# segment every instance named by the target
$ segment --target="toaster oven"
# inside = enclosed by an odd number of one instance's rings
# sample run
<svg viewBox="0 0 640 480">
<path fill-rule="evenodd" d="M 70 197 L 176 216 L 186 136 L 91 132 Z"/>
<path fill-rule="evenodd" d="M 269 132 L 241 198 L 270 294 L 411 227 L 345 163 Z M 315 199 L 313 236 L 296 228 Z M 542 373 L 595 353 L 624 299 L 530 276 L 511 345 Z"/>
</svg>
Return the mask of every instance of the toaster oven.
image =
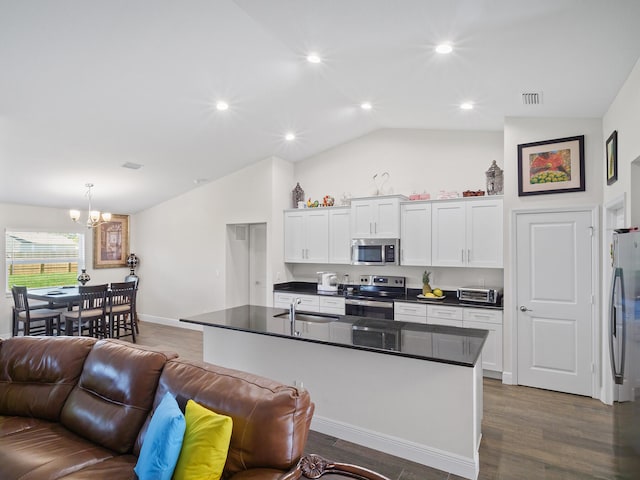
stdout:
<svg viewBox="0 0 640 480">
<path fill-rule="evenodd" d="M 502 296 L 503 292 L 502 288 L 469 287 L 462 287 L 457 289 L 457 296 L 460 302 L 468 302 L 480 304 L 486 304 L 495 305 L 502 302 Z"/>
</svg>

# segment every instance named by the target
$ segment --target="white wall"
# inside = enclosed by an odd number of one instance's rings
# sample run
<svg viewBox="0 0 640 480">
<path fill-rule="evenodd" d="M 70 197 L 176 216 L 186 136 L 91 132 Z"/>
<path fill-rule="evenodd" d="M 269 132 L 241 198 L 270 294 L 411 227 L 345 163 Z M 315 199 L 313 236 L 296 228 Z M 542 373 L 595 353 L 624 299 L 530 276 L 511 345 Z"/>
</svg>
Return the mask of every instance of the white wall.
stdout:
<svg viewBox="0 0 640 480">
<path fill-rule="evenodd" d="M 606 186 L 606 176 L 602 181 L 604 192 L 604 203 L 610 201 L 626 193 L 634 208 L 627 210 L 627 225 L 640 224 L 640 185 L 631 183 L 633 179 L 638 179 L 638 175 L 632 175 L 632 163 L 640 158 L 640 97 L 640 60 L 639 60 L 603 118 L 603 126 L 601 134 L 603 138 L 602 157 L 604 162 L 604 142 L 615 129 L 618 133 L 618 181 L 610 186 Z M 634 219 L 632 223 L 632 214 Z"/>
<path fill-rule="evenodd" d="M 507 117 L 505 121 L 504 133 L 505 185 L 504 210 L 504 257 L 505 261 L 504 278 L 505 286 L 504 309 L 504 370 L 508 377 L 512 373 L 514 353 L 512 347 L 512 323 L 515 316 L 516 303 L 515 292 L 511 289 L 512 275 L 512 250 L 511 239 L 512 227 L 511 223 L 513 210 L 518 209 L 556 208 L 578 206 L 596 206 L 602 203 L 602 187 L 605 168 L 603 161 L 602 123 L 600 119 L 570 118 L 535 118 Z M 518 197 L 517 144 L 575 136 L 585 135 L 585 192 L 578 192 Z"/>
<path fill-rule="evenodd" d="M 225 308 L 226 288 L 246 288 L 241 285 L 226 285 L 226 252 L 227 224 L 266 223 L 271 230 L 267 239 L 267 249 L 274 254 L 268 259 L 267 272 L 269 280 L 276 281 L 274 271 L 283 272 L 285 266 L 281 263 L 282 227 L 281 211 L 290 205 L 281 203 L 291 194 L 279 190 L 282 177 L 287 177 L 287 163 L 279 159 L 267 159 L 135 215 L 136 227 L 135 242 L 136 254 L 142 258 L 137 272 L 140 276 L 139 311 L 141 319 L 173 324 L 181 317 Z M 272 219 L 274 211 L 281 212 Z"/>
<path fill-rule="evenodd" d="M 501 167 L 503 163 L 503 132 L 422 130 L 408 129 L 381 129 L 295 164 L 295 181 L 299 181 L 306 197 L 321 200 L 324 195 L 333 195 L 338 205 L 343 193 L 349 193 L 354 197 L 371 195 L 375 185 L 372 179 L 373 175 L 388 172 L 391 178 L 387 185 L 394 193 L 408 196 L 412 193 L 429 192 L 434 199 L 440 190 L 461 192 L 465 190 L 486 190 L 486 171 L 494 159 Z M 453 269 L 428 267 L 433 273 L 431 285 L 443 288 L 480 285 L 493 286 L 503 286 L 502 269 Z M 348 273 L 352 279 L 358 274 L 381 273 L 379 267 L 310 265 L 291 265 L 293 275 L 296 280 L 316 281 L 315 272 L 321 270 L 334 270 L 340 274 Z M 384 267 L 384 274 L 407 276 L 407 285 L 413 288 L 421 288 L 423 267 Z"/>
<path fill-rule="evenodd" d="M 20 229 L 35 231 L 48 231 L 75 232 L 85 234 L 85 262 L 87 271 L 91 277 L 90 284 L 109 283 L 113 281 L 123 281 L 129 270 L 125 268 L 105 269 L 93 269 L 93 249 L 92 245 L 93 231 L 71 221 L 67 210 L 10 204 L 0 204 L 0 226 L 3 236 L 7 229 L 15 230 Z M 0 294 L 0 337 L 10 336 L 11 328 L 11 308 L 14 303 L 10 293 Z M 6 263 L 4 263 L 1 275 L 3 290 L 7 280 Z M 0 243 L 2 258 L 6 258 L 4 237 Z M 133 221 L 129 227 L 133 228 Z"/>
<path fill-rule="evenodd" d="M 300 182 L 307 198 L 322 200 L 323 195 L 333 195 L 338 205 L 343 193 L 349 193 L 354 197 L 371 195 L 374 188 L 373 175 L 388 172 L 391 178 L 387 184 L 397 194 L 409 195 L 414 192 L 428 191 L 434 199 L 440 190 L 486 190 L 486 171 L 494 159 L 501 167 L 503 163 L 503 132 L 422 130 L 408 129 L 381 129 L 297 163 L 295 167 L 295 180 Z"/>
</svg>

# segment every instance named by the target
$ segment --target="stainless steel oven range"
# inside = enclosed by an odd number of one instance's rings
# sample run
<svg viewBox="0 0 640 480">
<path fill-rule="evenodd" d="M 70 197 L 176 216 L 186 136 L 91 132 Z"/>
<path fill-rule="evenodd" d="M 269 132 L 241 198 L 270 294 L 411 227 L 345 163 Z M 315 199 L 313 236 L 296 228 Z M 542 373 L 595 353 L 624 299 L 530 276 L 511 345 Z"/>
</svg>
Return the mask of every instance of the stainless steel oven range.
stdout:
<svg viewBox="0 0 640 480">
<path fill-rule="evenodd" d="M 360 275 L 358 278 L 358 284 L 351 293 L 347 293 L 345 301 L 345 313 L 349 315 L 390 320 L 393 320 L 394 316 L 393 301 L 398 298 L 404 297 L 406 293 L 405 281 L 405 277 L 370 275 Z"/>
</svg>

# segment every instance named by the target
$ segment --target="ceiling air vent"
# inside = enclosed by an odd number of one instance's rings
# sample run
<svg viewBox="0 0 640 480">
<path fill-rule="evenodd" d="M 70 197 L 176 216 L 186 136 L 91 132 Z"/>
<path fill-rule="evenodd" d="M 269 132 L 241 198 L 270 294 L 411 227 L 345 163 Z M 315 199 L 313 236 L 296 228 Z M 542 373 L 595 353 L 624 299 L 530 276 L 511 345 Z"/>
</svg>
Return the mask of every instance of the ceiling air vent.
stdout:
<svg viewBox="0 0 640 480">
<path fill-rule="evenodd" d="M 522 103 L 525 105 L 538 105 L 543 103 L 542 100 L 542 92 L 526 92 L 522 93 Z"/>
<path fill-rule="evenodd" d="M 136 170 L 141 168 L 143 165 L 136 163 L 131 162 L 127 162 L 121 165 L 123 166 L 121 167 L 126 168 Z"/>
</svg>

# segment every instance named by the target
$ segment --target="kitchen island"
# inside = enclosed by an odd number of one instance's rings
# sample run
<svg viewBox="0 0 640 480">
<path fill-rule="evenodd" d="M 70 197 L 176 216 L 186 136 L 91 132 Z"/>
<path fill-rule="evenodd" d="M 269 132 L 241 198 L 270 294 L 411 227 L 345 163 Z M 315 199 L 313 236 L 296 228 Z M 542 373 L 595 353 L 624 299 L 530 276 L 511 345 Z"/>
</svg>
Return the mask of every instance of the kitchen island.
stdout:
<svg viewBox="0 0 640 480">
<path fill-rule="evenodd" d="M 360 444 L 468 478 L 476 478 L 479 470 L 478 450 L 481 436 L 482 404 L 482 372 L 478 362 L 487 332 L 482 330 L 377 320 L 350 316 L 322 317 L 300 313 L 294 327 L 298 335 L 292 336 L 288 312 L 282 309 L 247 305 L 180 319 L 185 322 L 203 325 L 203 349 L 204 361 L 254 373 L 308 389 L 317 408 L 311 427 L 320 432 Z"/>
</svg>

